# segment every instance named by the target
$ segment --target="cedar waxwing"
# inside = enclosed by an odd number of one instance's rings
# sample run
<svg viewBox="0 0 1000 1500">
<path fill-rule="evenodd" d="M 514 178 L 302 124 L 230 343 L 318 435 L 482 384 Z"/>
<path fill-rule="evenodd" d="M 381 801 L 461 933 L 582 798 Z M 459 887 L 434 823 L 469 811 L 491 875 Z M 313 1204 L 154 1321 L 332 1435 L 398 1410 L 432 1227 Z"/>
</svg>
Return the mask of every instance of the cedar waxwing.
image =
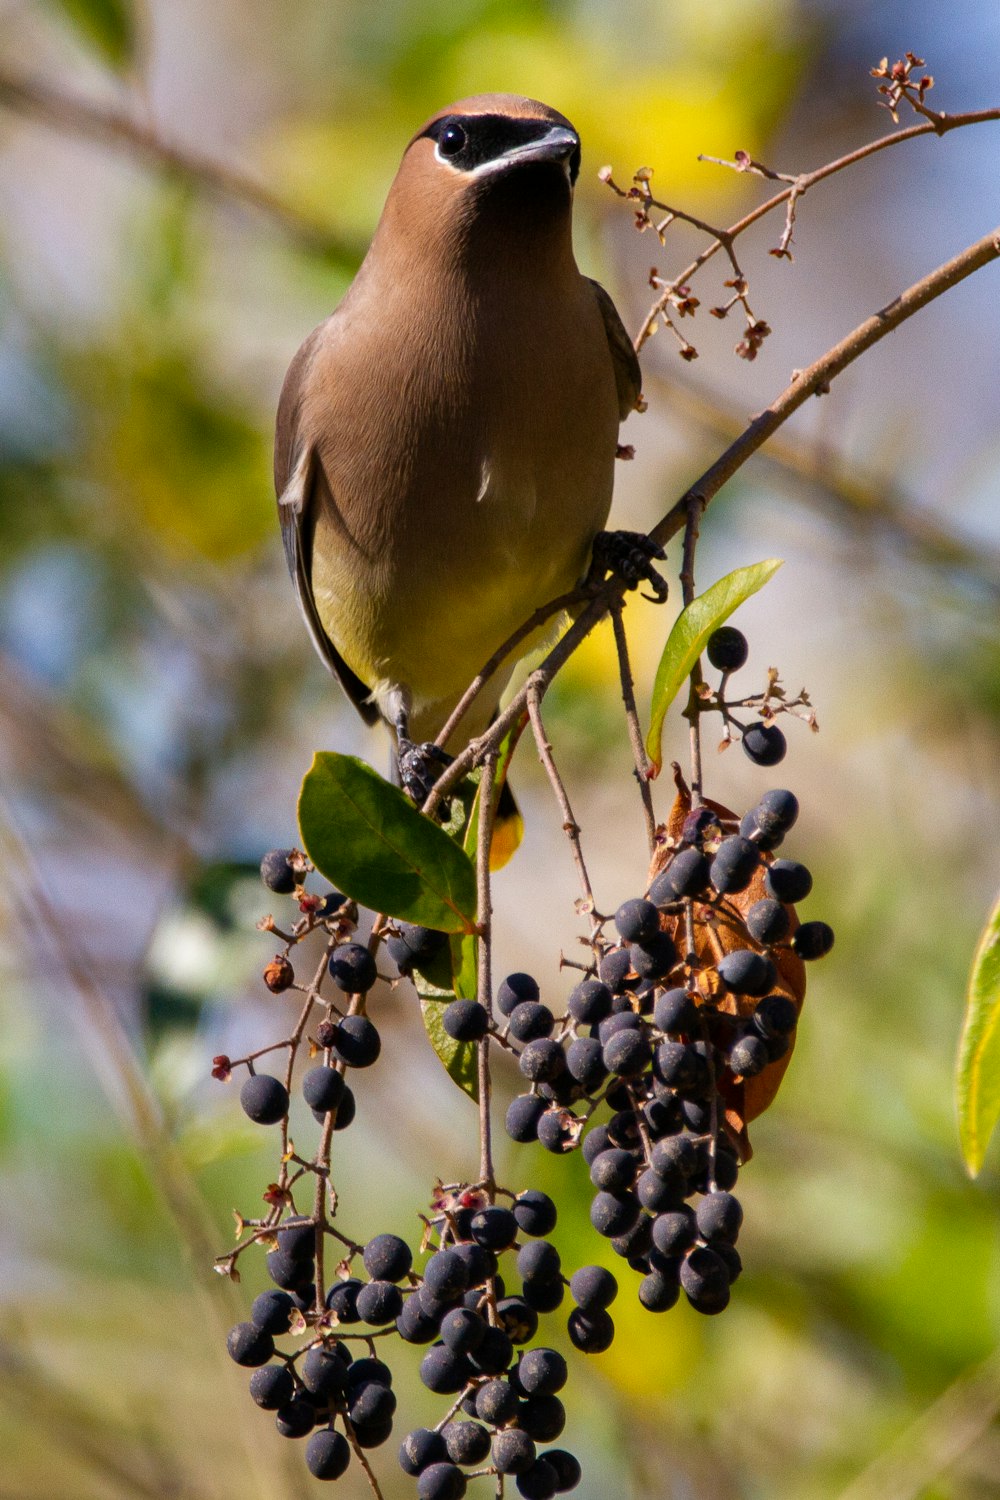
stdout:
<svg viewBox="0 0 1000 1500">
<path fill-rule="evenodd" d="M 275 479 L 288 564 L 315 647 L 367 722 L 383 718 L 401 741 L 431 741 L 484 661 L 537 607 L 574 587 L 587 572 L 592 546 L 609 512 L 619 425 L 639 401 L 640 373 L 633 347 L 608 294 L 575 266 L 571 231 L 572 196 L 580 162 L 580 141 L 566 118 L 543 103 L 515 95 L 483 95 L 461 101 L 433 117 L 408 144 L 365 261 L 336 311 L 305 340 L 286 375 L 277 417 Z M 468 713 L 461 741 L 485 730 L 514 661 Z"/>
</svg>

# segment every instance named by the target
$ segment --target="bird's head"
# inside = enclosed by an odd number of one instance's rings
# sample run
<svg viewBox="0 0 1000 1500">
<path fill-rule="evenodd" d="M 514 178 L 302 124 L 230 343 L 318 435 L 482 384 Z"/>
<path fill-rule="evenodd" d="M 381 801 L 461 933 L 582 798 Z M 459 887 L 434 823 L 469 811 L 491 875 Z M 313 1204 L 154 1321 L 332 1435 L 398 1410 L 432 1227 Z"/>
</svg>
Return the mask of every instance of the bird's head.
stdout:
<svg viewBox="0 0 1000 1500">
<path fill-rule="evenodd" d="M 395 235 L 405 228 L 408 240 L 450 238 L 457 248 L 478 227 L 492 237 L 502 235 L 528 244 L 549 239 L 569 244 L 572 195 L 580 164 L 580 139 L 569 121 L 559 112 L 536 100 L 512 94 L 486 94 L 463 99 L 435 114 L 410 140 L 386 204 Z"/>
</svg>

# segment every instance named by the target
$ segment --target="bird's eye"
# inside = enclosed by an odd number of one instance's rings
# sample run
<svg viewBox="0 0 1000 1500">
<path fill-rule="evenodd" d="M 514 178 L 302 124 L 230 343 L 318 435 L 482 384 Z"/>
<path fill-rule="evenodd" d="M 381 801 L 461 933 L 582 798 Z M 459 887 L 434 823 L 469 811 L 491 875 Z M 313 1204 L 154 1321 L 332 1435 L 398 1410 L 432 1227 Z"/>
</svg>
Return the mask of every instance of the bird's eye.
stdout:
<svg viewBox="0 0 1000 1500">
<path fill-rule="evenodd" d="M 451 123 L 442 131 L 439 140 L 439 148 L 442 155 L 448 157 L 457 155 L 467 143 L 467 134 L 460 124 Z"/>
</svg>

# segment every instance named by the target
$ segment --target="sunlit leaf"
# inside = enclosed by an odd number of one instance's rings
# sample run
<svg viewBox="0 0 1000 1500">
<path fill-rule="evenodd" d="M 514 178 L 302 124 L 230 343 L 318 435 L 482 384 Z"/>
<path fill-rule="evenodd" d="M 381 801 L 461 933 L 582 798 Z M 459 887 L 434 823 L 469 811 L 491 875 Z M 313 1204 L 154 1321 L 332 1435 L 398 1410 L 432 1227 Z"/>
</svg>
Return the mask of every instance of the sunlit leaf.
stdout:
<svg viewBox="0 0 1000 1500">
<path fill-rule="evenodd" d="M 662 765 L 662 732 L 664 719 L 667 711 L 692 669 L 711 635 L 741 604 L 764 586 L 782 564 L 781 559 L 770 559 L 734 571 L 722 578 L 684 608 L 675 621 L 663 651 L 654 682 L 651 710 L 651 719 L 646 746 L 648 755 L 656 772 Z"/>
<path fill-rule="evenodd" d="M 958 1058 L 956 1092 L 961 1148 L 969 1172 L 975 1177 L 981 1169 L 989 1141 L 1000 1114 L 1000 902 L 999 898 L 978 942 L 968 982 L 965 1017 Z"/>
<path fill-rule="evenodd" d="M 120 72 L 134 60 L 140 37 L 140 30 L 135 6 L 131 0 L 49 0 L 51 4 L 67 18 L 76 29 L 101 55 L 104 60 Z"/>
<path fill-rule="evenodd" d="M 304 848 L 315 866 L 333 885 L 369 908 L 409 922 L 447 932 L 467 932 L 473 930 L 476 898 L 474 868 L 465 853 L 445 832 L 415 808 L 405 795 L 358 758 L 331 752 L 318 752 L 303 782 L 299 800 L 299 822 Z"/>
</svg>

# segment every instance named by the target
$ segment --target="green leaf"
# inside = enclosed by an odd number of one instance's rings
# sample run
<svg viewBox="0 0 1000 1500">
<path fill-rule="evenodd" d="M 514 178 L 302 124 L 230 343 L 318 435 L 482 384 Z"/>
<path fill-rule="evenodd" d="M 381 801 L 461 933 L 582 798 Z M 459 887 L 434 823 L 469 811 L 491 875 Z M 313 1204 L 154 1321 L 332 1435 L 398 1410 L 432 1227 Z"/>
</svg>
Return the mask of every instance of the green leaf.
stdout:
<svg viewBox="0 0 1000 1500">
<path fill-rule="evenodd" d="M 140 38 L 140 31 L 134 6 L 130 0 L 50 0 L 55 6 L 112 67 L 121 72 L 134 61 Z"/>
<path fill-rule="evenodd" d="M 430 1042 L 451 1078 L 473 1101 L 478 1103 L 478 1049 L 476 1043 L 455 1041 L 445 1030 L 443 1024 L 444 1005 L 441 999 L 425 999 L 422 995 L 420 1000 L 423 1023 Z"/>
<path fill-rule="evenodd" d="M 665 646 L 657 671 L 652 695 L 651 720 L 646 745 L 647 753 L 657 773 L 662 765 L 662 730 L 666 712 L 695 665 L 711 634 L 747 599 L 763 587 L 782 564 L 782 559 L 770 559 L 734 571 L 722 578 L 684 608 L 675 621 Z"/>
<path fill-rule="evenodd" d="M 465 999 L 476 999 L 478 990 L 478 940 L 473 934 L 452 935 L 450 939 L 451 961 L 455 997 Z"/>
<path fill-rule="evenodd" d="M 364 906 L 403 920 L 450 933 L 472 931 L 475 919 L 476 891 L 474 867 L 462 849 L 440 828 L 411 804 L 405 795 L 359 759 L 334 752 L 318 752 L 303 782 L 299 799 L 299 825 L 305 851 L 318 870 L 338 888 Z"/>
<path fill-rule="evenodd" d="M 1000 903 L 998 899 L 978 943 L 968 982 L 965 1019 L 959 1049 L 956 1082 L 957 1110 L 962 1153 L 970 1174 L 974 1176 L 980 1171 L 992 1133 L 1000 1116 Z"/>
</svg>

